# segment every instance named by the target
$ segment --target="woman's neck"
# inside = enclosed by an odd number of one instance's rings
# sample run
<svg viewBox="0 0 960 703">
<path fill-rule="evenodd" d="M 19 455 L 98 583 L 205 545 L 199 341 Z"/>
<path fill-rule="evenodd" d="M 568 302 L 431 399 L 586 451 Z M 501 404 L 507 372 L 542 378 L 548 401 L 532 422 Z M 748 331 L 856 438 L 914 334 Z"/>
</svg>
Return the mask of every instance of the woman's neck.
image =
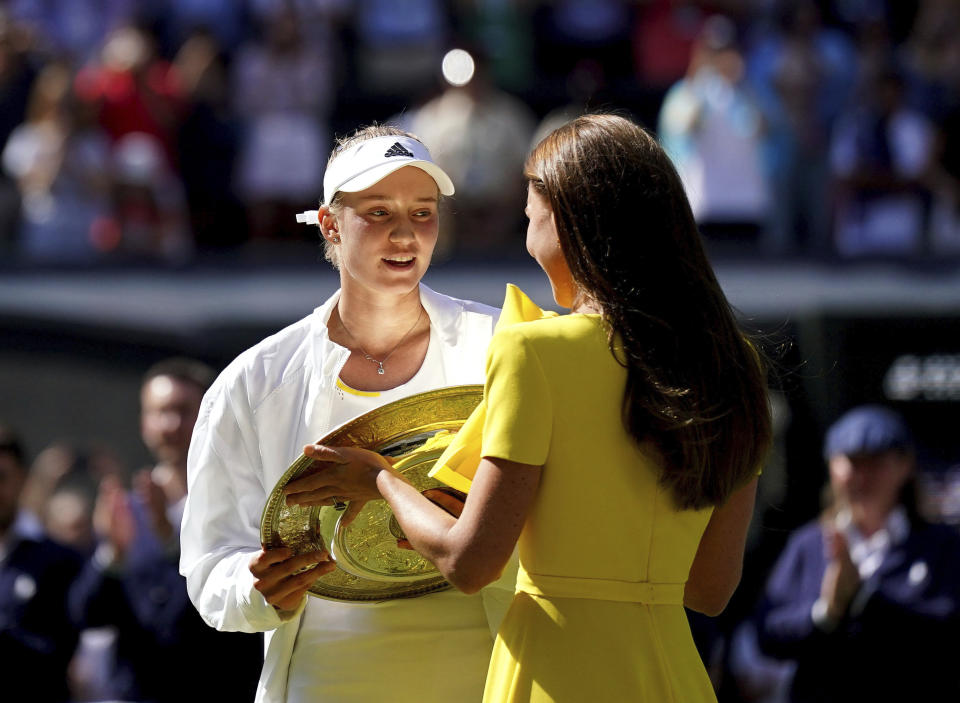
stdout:
<svg viewBox="0 0 960 703">
<path fill-rule="evenodd" d="M 343 291 L 328 323 L 331 340 L 349 348 L 361 347 L 364 351 L 376 357 L 378 353 L 389 353 L 424 317 L 418 288 L 402 296 L 371 296 Z"/>
<path fill-rule="evenodd" d="M 599 303 L 593 297 L 582 291 L 579 291 L 572 304 L 569 312 L 579 314 L 602 314 L 602 309 Z"/>
</svg>

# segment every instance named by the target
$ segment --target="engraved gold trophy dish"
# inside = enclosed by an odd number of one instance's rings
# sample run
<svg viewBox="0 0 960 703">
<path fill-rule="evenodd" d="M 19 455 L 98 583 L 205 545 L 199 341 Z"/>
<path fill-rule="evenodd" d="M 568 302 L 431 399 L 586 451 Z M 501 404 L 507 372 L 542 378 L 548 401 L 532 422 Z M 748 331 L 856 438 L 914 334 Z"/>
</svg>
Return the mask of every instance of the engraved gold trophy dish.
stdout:
<svg viewBox="0 0 960 703">
<path fill-rule="evenodd" d="M 268 548 L 288 547 L 297 555 L 322 549 L 329 552 L 337 568 L 319 578 L 309 589 L 310 594 L 325 599 L 353 602 L 371 602 L 418 596 L 446 589 L 449 585 L 432 564 L 415 551 L 398 547 L 396 541 L 404 536 L 387 502 L 383 500 L 369 501 L 349 525 L 342 525 L 343 506 L 286 506 L 283 490 L 286 485 L 301 476 L 313 466 L 314 460 L 301 454 L 289 467 L 272 491 L 264 508 L 261 523 L 261 541 Z M 361 447 L 395 459 L 394 467 L 421 491 L 446 486 L 427 475 L 469 415 L 482 399 L 483 385 L 469 385 L 443 388 L 411 396 L 377 408 L 343 425 L 317 442 L 324 445 Z"/>
</svg>

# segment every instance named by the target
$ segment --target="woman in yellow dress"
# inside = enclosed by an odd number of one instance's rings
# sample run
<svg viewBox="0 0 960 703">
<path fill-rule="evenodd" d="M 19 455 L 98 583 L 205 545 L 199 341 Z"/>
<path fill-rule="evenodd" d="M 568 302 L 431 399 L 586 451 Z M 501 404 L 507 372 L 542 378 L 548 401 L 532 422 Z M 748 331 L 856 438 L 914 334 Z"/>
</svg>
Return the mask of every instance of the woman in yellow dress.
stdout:
<svg viewBox="0 0 960 703">
<path fill-rule="evenodd" d="M 353 500 L 384 497 L 390 504 L 411 544 L 461 590 L 472 593 L 497 578 L 518 542 L 520 567 L 514 599 L 498 633 L 483 698 L 490 703 L 530 701 L 713 701 L 714 693 L 691 636 L 683 606 L 712 615 L 721 612 L 739 581 L 758 472 L 771 439 L 765 380 L 759 357 L 740 330 L 707 260 L 680 181 L 665 153 L 648 133 L 622 117 L 594 115 L 577 119 L 547 136 L 528 158 L 527 249 L 548 275 L 556 302 L 571 313 L 498 327 L 489 350 L 476 462 L 453 470 L 463 472 L 470 491 L 458 520 L 423 497 L 382 459 L 361 451 L 309 446 L 304 451 L 330 463 L 316 483 Z M 523 318 L 540 317 L 514 288 L 503 312 L 524 308 Z"/>
</svg>

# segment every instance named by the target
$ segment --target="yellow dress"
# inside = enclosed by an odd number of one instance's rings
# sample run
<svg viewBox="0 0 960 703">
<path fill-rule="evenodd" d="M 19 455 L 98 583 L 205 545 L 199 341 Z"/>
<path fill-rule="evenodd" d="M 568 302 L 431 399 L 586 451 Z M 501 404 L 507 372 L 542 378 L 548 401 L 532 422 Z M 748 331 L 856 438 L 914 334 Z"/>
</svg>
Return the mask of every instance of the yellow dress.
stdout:
<svg viewBox="0 0 960 703">
<path fill-rule="evenodd" d="M 683 586 L 712 510 L 676 511 L 670 494 L 657 483 L 659 456 L 652 444 L 637 446 L 623 429 L 620 407 L 627 374 L 610 353 L 604 328 L 598 315 L 571 314 L 505 326 L 493 337 L 488 356 L 480 455 L 544 466 L 537 496 L 519 540 L 520 566 L 516 593 L 498 633 L 487 678 L 484 701 L 490 703 L 530 701 L 583 703 L 716 701 L 713 689 L 694 644 L 683 607 Z"/>
</svg>

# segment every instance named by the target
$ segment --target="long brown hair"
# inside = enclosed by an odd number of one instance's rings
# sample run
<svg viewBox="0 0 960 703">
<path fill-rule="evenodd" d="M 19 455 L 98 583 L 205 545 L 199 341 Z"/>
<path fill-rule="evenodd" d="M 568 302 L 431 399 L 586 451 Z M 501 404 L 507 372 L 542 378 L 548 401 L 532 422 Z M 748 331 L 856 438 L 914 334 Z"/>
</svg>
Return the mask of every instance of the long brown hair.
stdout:
<svg viewBox="0 0 960 703">
<path fill-rule="evenodd" d="M 652 439 L 666 458 L 660 481 L 671 490 L 680 509 L 722 504 L 731 492 L 757 473 L 771 442 L 771 423 L 764 368 L 760 356 L 738 324 L 707 259 L 682 183 L 669 158 L 651 135 L 627 119 L 613 115 L 587 115 L 558 128 L 539 143 L 527 161 L 526 172 L 534 188 L 546 196 L 554 215 L 560 244 L 576 284 L 599 304 L 609 328 L 611 350 L 628 371 L 623 401 L 623 425 L 636 440 Z"/>
</svg>

